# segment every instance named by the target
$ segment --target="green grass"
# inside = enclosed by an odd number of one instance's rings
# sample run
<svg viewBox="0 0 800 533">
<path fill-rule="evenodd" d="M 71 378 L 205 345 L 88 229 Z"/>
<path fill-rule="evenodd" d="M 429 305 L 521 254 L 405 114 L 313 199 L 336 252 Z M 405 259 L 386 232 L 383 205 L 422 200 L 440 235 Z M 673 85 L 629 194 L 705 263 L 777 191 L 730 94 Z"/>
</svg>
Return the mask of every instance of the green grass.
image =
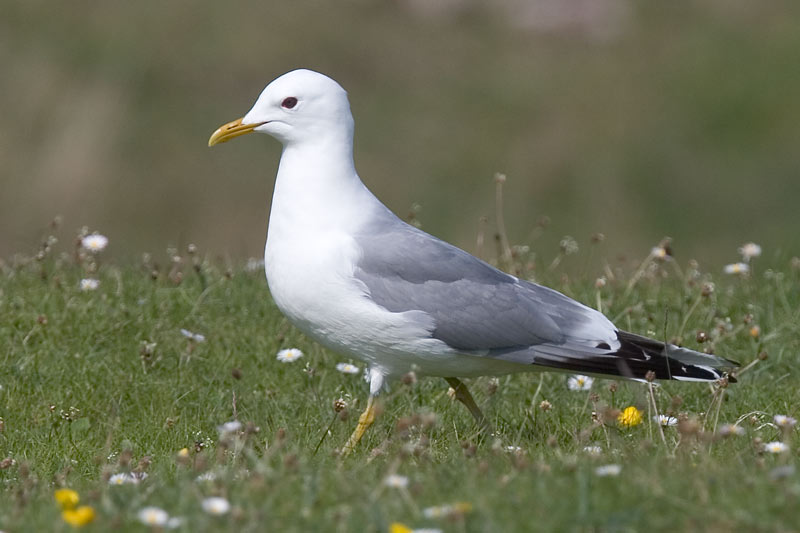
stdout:
<svg viewBox="0 0 800 533">
<path fill-rule="evenodd" d="M 360 376 L 337 373 L 335 363 L 346 360 L 316 345 L 289 325 L 271 301 L 262 272 L 236 268 L 228 273 L 216 263 L 184 254 L 181 264 L 99 264 L 97 291 L 78 290 L 94 261 L 50 254 L 42 260 L 17 258 L 0 269 L 0 417 L 0 458 L 14 459 L 1 470 L 0 527 L 5 531 L 69 531 L 52 497 L 56 487 L 73 487 L 98 515 L 87 531 L 146 531 L 135 516 L 141 507 L 155 505 L 185 519 L 180 531 L 387 531 L 391 522 L 456 531 L 796 530 L 800 492 L 798 473 L 776 467 L 797 465 L 797 429 L 784 433 L 769 424 L 774 414 L 800 415 L 796 371 L 799 332 L 800 272 L 784 260 L 769 272 L 756 261 L 752 277 L 724 277 L 668 262 L 645 268 L 641 280 L 627 291 L 634 267 L 612 267 L 615 277 L 596 290 L 593 273 L 568 282 L 560 267 L 548 272 L 549 260 L 537 263 L 537 278 L 591 305 L 601 299 L 604 311 L 622 327 L 660 337 L 681 337 L 688 347 L 713 349 L 746 365 L 763 352 L 768 354 L 724 390 L 704 384 L 664 383 L 654 391 L 658 408 L 687 421 L 663 432 L 649 422 L 648 387 L 642 384 L 595 380 L 591 393 L 568 391 L 564 374 L 549 373 L 469 380 L 470 389 L 499 432 L 496 437 L 482 434 L 465 409 L 449 397 L 443 379 L 423 378 L 409 384 L 397 383 L 381 399 L 383 412 L 353 456 L 343 459 L 335 454 L 353 428 L 368 391 Z M 633 404 L 645 410 L 645 423 L 629 429 L 591 419 Z M 222 495 L 234 506 L 226 516 L 213 517 L 200 510 L 203 497 Z M 138 485 L 108 486 L 108 475 L 133 469 L 147 471 L 148 477 Z M 471 511 L 442 518 L 425 517 L 424 508 L 459 502 L 470 503 Z M 219 439 L 216 426 L 236 418 L 246 425 L 243 434 Z M 275 360 L 277 350 L 297 346 L 306 356 L 290 365 Z M 760 443 L 784 439 L 792 451 L 775 455 L 762 453 Z M 739 420 L 744 436 L 721 438 L 713 428 Z M 382 481 L 392 472 L 409 477 L 407 489 L 387 488 Z M 611 463 L 623 465 L 618 477 L 598 477 L 594 468 Z M 180 333 L 181 327 L 205 335 L 205 342 L 192 342 Z M 342 417 L 334 413 L 332 405 L 340 397 L 349 404 Z M 711 344 L 697 345 L 696 331 L 707 331 Z M 583 452 L 588 444 L 602 447 L 599 458 Z M 701 287 L 713 280 L 716 290 L 704 298 Z M 198 482 L 197 476 L 212 471 L 217 480 Z M 182 447 L 191 451 L 187 460 L 177 458 Z M 752 324 L 761 327 L 758 339 L 750 334 Z M 316 455 L 314 449 L 330 427 Z"/>
</svg>

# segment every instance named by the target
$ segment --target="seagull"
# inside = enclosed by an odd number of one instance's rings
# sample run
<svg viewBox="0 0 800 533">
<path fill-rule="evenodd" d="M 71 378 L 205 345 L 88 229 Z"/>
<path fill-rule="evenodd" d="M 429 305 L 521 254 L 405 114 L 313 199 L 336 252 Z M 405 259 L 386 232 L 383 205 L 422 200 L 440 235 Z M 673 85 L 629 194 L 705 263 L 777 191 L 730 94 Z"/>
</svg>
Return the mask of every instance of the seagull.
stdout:
<svg viewBox="0 0 800 533">
<path fill-rule="evenodd" d="M 552 289 L 510 275 L 456 247 L 400 220 L 367 189 L 356 172 L 353 156 L 354 123 L 346 91 L 333 79 L 311 70 L 301 69 L 286 73 L 268 84 L 245 116 L 219 127 L 209 138 L 209 147 L 252 132 L 267 133 L 283 145 L 273 196 L 264 259 L 269 290 L 278 308 L 296 327 L 328 349 L 366 362 L 370 397 L 353 433 L 341 450 L 344 455 L 351 453 L 376 416 L 375 399 L 386 383 L 414 370 L 418 375 L 443 377 L 479 423 L 486 425 L 484 416 L 460 378 L 543 370 L 555 370 L 640 380 L 714 381 L 723 377 L 738 363 L 620 330 L 603 314 Z"/>
</svg>

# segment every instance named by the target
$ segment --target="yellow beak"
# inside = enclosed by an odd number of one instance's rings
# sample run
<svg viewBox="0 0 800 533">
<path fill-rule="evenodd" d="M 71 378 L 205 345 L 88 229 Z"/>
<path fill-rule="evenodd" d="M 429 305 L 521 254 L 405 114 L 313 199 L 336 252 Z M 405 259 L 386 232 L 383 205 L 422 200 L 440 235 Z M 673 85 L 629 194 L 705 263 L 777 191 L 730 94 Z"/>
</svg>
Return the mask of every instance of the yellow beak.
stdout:
<svg viewBox="0 0 800 533">
<path fill-rule="evenodd" d="M 209 147 L 226 142 L 236 137 L 250 133 L 256 128 L 264 124 L 265 122 L 243 125 L 242 122 L 243 117 L 242 117 L 219 127 L 210 137 L 208 143 Z"/>
</svg>

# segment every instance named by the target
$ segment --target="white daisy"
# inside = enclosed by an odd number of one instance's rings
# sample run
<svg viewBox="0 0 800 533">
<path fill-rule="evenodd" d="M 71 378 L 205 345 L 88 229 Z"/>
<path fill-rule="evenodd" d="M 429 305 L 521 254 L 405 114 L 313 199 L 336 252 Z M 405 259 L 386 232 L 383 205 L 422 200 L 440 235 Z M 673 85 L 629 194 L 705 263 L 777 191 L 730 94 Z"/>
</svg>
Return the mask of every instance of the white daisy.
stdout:
<svg viewBox="0 0 800 533">
<path fill-rule="evenodd" d="M 659 415 L 655 415 L 652 417 L 654 422 L 664 427 L 675 426 L 678 422 L 677 418 L 666 415 L 661 414 Z"/>
<path fill-rule="evenodd" d="M 146 472 L 133 473 L 121 472 L 123 473 L 118 473 L 111 476 L 108 481 L 109 485 L 137 484 L 148 477 Z"/>
<path fill-rule="evenodd" d="M 244 269 L 249 272 L 254 272 L 263 270 L 264 266 L 264 259 L 249 258 L 246 263 Z"/>
<path fill-rule="evenodd" d="M 230 509 L 230 503 L 225 498 L 219 497 L 210 497 L 203 500 L 201 505 L 204 511 L 210 514 L 218 516 L 228 513 Z"/>
<path fill-rule="evenodd" d="M 651 249 L 651 256 L 655 259 L 665 261 L 671 258 L 666 248 L 660 246 L 656 246 Z"/>
<path fill-rule="evenodd" d="M 81 239 L 81 246 L 85 249 L 93 253 L 97 253 L 105 249 L 108 243 L 108 238 L 103 235 L 95 233 L 96 234 L 87 235 Z"/>
<path fill-rule="evenodd" d="M 723 269 L 724 273 L 728 274 L 743 275 L 748 274 L 750 270 L 749 264 L 740 262 L 726 265 Z"/>
<path fill-rule="evenodd" d="M 789 446 L 782 442 L 778 441 L 775 441 L 764 444 L 764 451 L 766 452 L 775 454 L 789 452 Z"/>
<path fill-rule="evenodd" d="M 749 262 L 750 259 L 756 257 L 760 256 L 762 251 L 761 246 L 755 243 L 751 242 L 743 245 L 738 249 L 739 252 L 742 256 L 745 262 Z"/>
<path fill-rule="evenodd" d="M 468 502 L 456 502 L 456 503 L 434 506 L 423 509 L 423 516 L 430 519 L 435 518 L 442 518 L 453 517 L 466 514 L 472 511 L 472 504 Z"/>
<path fill-rule="evenodd" d="M 150 506 L 141 509 L 137 514 L 139 521 L 146 525 L 151 526 L 159 527 L 167 525 L 169 518 L 168 513 L 164 510 L 157 507 Z"/>
<path fill-rule="evenodd" d="M 602 449 L 600 446 L 593 445 L 589 446 L 585 446 L 582 450 L 590 456 L 595 457 L 599 457 L 602 453 Z"/>
<path fill-rule="evenodd" d="M 99 280 L 91 278 L 85 278 L 80 281 L 80 291 L 91 291 L 96 290 L 99 286 Z"/>
<path fill-rule="evenodd" d="M 773 419 L 776 425 L 782 428 L 792 428 L 797 424 L 797 420 L 795 418 L 784 415 L 775 415 Z"/>
<path fill-rule="evenodd" d="M 510 445 L 506 447 L 506 451 L 512 453 L 518 453 L 522 451 L 522 449 L 520 446 Z"/>
<path fill-rule="evenodd" d="M 568 378 L 567 385 L 569 390 L 576 391 L 587 391 L 591 389 L 593 382 L 593 378 L 583 375 L 574 375 Z"/>
<path fill-rule="evenodd" d="M 618 464 L 609 464 L 595 468 L 595 474 L 600 477 L 618 476 L 621 472 L 622 466 Z"/>
<path fill-rule="evenodd" d="M 409 482 L 408 478 L 405 476 L 394 474 L 392 474 L 387 476 L 384 480 L 384 484 L 388 487 L 394 488 L 398 488 L 402 489 L 407 487 Z"/>
<path fill-rule="evenodd" d="M 168 529 L 174 529 L 178 528 L 183 525 L 184 521 L 185 521 L 184 518 L 180 517 L 170 517 L 167 522 L 165 526 Z"/>
<path fill-rule="evenodd" d="M 213 472 L 212 471 L 208 471 L 204 473 L 197 476 L 196 479 L 197 482 L 212 482 L 216 480 L 217 479 L 217 475 Z"/>
<path fill-rule="evenodd" d="M 719 429 L 720 435 L 727 436 L 733 435 L 738 436 L 743 436 L 746 432 L 744 428 L 738 425 L 728 424 L 723 424 Z"/>
<path fill-rule="evenodd" d="M 192 340 L 199 343 L 205 342 L 206 339 L 204 335 L 199 333 L 195 333 L 187 329 L 180 328 L 180 331 L 183 336 Z"/>
<path fill-rule="evenodd" d="M 340 372 L 346 374 L 356 374 L 360 372 L 360 369 L 356 366 L 349 363 L 336 363 L 336 369 Z"/>
<path fill-rule="evenodd" d="M 293 362 L 300 358 L 304 355 L 302 351 L 296 348 L 290 348 L 288 349 L 283 349 L 278 352 L 276 358 L 281 362 L 288 363 Z"/>
<path fill-rule="evenodd" d="M 239 432 L 242 428 L 242 423 L 237 420 L 233 420 L 225 423 L 217 427 L 220 436 Z"/>
</svg>

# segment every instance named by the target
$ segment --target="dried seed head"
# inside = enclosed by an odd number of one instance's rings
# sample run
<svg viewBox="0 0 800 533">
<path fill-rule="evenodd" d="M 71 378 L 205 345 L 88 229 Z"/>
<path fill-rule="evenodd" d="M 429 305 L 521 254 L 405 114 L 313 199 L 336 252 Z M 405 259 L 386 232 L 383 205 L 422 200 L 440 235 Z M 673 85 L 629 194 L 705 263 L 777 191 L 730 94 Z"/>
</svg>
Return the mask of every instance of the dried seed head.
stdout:
<svg viewBox="0 0 800 533">
<path fill-rule="evenodd" d="M 552 408 L 552 404 L 548 401 L 546 400 L 542 400 L 539 405 L 539 408 L 543 411 L 548 411 Z"/>
<path fill-rule="evenodd" d="M 595 244 L 602 242 L 605 240 L 605 235 L 602 233 L 597 232 L 599 233 L 596 233 L 592 234 L 591 238 L 591 242 Z"/>
<path fill-rule="evenodd" d="M 507 180 L 507 176 L 503 173 L 498 172 L 494 174 L 494 179 L 495 183 L 501 184 L 506 182 Z"/>
<path fill-rule="evenodd" d="M 648 370 L 645 375 L 645 380 L 649 382 L 653 382 L 656 378 L 656 374 L 653 370 Z"/>
<path fill-rule="evenodd" d="M 475 444 L 465 441 L 462 444 L 463 452 L 465 457 L 470 458 L 475 456 L 477 452 L 477 447 Z"/>
<path fill-rule="evenodd" d="M 618 418 L 622 412 L 621 410 L 615 408 L 609 407 L 605 407 L 601 412 L 602 419 L 605 424 L 616 424 Z"/>
<path fill-rule="evenodd" d="M 763 361 L 764 359 L 765 361 L 768 357 L 768 355 L 766 351 L 763 351 L 758 354 L 758 359 Z"/>
<path fill-rule="evenodd" d="M 706 332 L 702 331 L 697 331 L 696 336 L 696 341 L 699 343 L 703 343 L 707 341 L 708 339 Z"/>
<path fill-rule="evenodd" d="M 608 386 L 609 392 L 614 393 L 618 390 L 618 384 L 614 382 L 613 382 Z"/>
<path fill-rule="evenodd" d="M 124 449 L 121 453 L 118 459 L 118 464 L 122 467 L 126 467 L 130 464 L 132 457 L 132 451 L 129 449 Z"/>
<path fill-rule="evenodd" d="M 401 380 L 403 384 L 408 385 L 413 385 L 417 383 L 417 377 L 415 372 L 414 371 L 410 371 L 402 376 Z"/>
<path fill-rule="evenodd" d="M 499 386 L 499 379 L 495 377 L 489 379 L 489 381 L 487 385 L 487 395 L 491 396 L 495 394 Z"/>
<path fill-rule="evenodd" d="M 337 398 L 333 403 L 333 408 L 336 413 L 338 413 L 347 408 L 347 401 L 342 398 Z"/>
<path fill-rule="evenodd" d="M 704 297 L 710 297 L 712 293 L 713 295 L 714 289 L 714 284 L 710 282 L 707 282 L 702 285 L 701 294 Z"/>
<path fill-rule="evenodd" d="M 143 456 L 139 461 L 136 470 L 141 472 L 147 470 L 151 464 L 152 460 L 150 456 Z"/>
<path fill-rule="evenodd" d="M 680 434 L 686 436 L 694 435 L 698 434 L 701 428 L 699 423 L 693 419 L 686 419 L 682 420 L 679 420 L 677 428 Z"/>
</svg>

